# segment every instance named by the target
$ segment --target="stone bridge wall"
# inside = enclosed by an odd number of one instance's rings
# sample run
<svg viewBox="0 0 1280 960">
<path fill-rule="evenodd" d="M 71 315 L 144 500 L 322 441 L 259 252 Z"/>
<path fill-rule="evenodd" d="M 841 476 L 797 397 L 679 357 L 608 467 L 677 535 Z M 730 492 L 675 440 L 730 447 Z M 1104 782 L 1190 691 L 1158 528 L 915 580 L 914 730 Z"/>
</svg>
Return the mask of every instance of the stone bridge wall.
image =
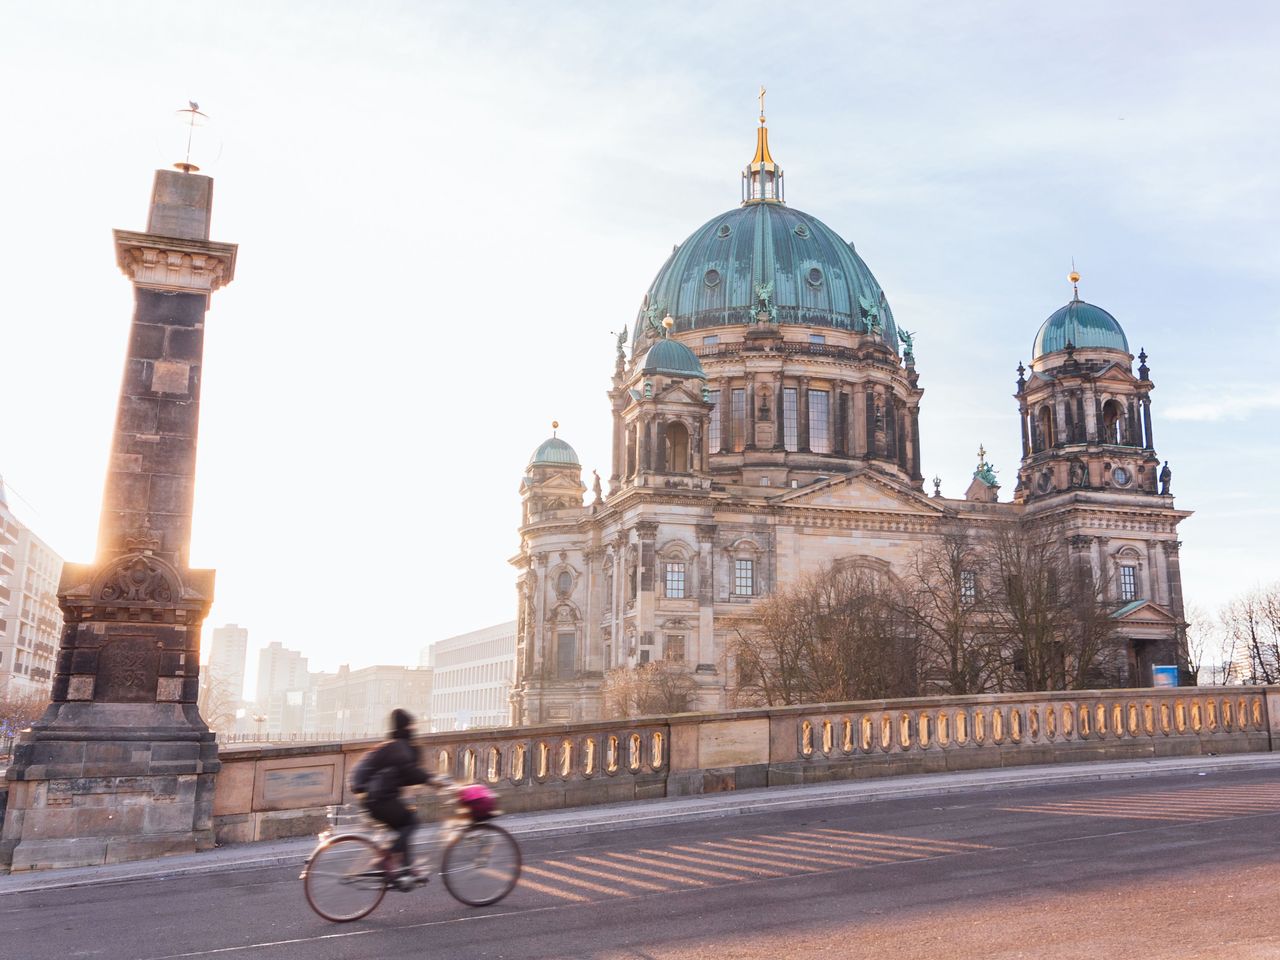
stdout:
<svg viewBox="0 0 1280 960">
<path fill-rule="evenodd" d="M 508 813 L 796 783 L 1049 763 L 1267 751 L 1280 741 L 1280 687 L 1134 689 L 853 702 L 591 723 L 579 723 L 427 735 L 418 739 L 428 769 L 494 785 Z M 315 834 L 326 826 L 330 807 L 352 802 L 347 774 L 375 740 L 268 748 L 223 748 L 214 804 L 216 836 L 221 844 Z"/>
</svg>

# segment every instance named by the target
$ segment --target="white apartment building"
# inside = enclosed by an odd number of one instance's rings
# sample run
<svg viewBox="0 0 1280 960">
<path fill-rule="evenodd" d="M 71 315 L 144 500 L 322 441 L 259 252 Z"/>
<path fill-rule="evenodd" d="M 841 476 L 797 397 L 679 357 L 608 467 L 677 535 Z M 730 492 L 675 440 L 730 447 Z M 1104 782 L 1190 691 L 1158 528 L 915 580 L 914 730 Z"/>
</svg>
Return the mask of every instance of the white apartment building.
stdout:
<svg viewBox="0 0 1280 960">
<path fill-rule="evenodd" d="M 235 624 L 229 624 L 213 629 L 208 661 L 204 669 L 203 677 L 206 686 L 218 686 L 238 707 L 244 698 L 244 687 L 247 661 L 248 629 Z"/>
<path fill-rule="evenodd" d="M 515 672 L 515 652 L 516 624 L 515 620 L 435 642 L 423 651 L 422 662 L 432 667 L 431 728 L 434 732 L 509 725 L 511 711 L 509 697 Z"/>
<path fill-rule="evenodd" d="M 7 700 L 47 697 L 50 689 L 63 619 L 56 596 L 63 560 L 16 518 L 8 506 L 3 482 L 0 478 L 0 697 Z"/>
</svg>

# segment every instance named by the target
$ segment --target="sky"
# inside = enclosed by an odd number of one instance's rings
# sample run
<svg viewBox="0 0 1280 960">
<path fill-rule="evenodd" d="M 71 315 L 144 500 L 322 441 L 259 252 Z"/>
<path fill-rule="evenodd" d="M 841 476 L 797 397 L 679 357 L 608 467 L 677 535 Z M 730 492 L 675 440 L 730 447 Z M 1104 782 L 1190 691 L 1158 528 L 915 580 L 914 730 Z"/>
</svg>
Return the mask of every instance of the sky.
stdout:
<svg viewBox="0 0 1280 960">
<path fill-rule="evenodd" d="M 1212 610 L 1240 590 L 1280 578 L 1279 430 L 1280 224 L 1280 9 L 1268 2 L 880 3 L 572 3 L 424 2 L 0 3 L 0 466 L 12 508 L 69 562 L 91 560 L 133 298 L 114 262 L 111 228 L 143 230 L 153 170 L 183 158 L 175 111 L 194 99 L 212 119 L 191 156 L 216 181 L 212 240 L 239 243 L 236 281 L 215 295 L 207 320 L 192 565 L 217 568 L 217 595 L 205 629 L 230 621 L 249 627 L 251 649 L 277 640 L 310 656 L 312 669 L 416 661 L 429 642 L 514 618 L 519 478 L 555 418 L 589 470 L 608 476 L 613 331 L 630 322 L 672 245 L 739 200 L 739 173 L 753 152 L 759 84 L 766 84 L 772 154 L 786 169 L 787 199 L 857 245 L 904 327 L 916 332 L 924 468 L 948 496 L 962 496 L 983 443 L 1011 496 L 1020 448 L 1013 383 L 1041 321 L 1069 299 L 1072 257 L 1081 272 L 1080 296 L 1111 311 L 1150 359 L 1156 451 L 1170 463 L 1178 508 L 1196 511 L 1180 528 L 1187 602 Z"/>
</svg>

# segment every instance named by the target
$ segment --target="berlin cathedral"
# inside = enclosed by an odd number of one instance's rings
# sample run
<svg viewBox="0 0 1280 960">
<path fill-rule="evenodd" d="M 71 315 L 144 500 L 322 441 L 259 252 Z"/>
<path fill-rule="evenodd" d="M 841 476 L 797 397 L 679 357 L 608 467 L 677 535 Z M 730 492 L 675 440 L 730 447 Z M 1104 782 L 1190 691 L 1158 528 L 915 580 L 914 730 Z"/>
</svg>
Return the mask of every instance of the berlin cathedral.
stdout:
<svg viewBox="0 0 1280 960">
<path fill-rule="evenodd" d="M 606 670 L 660 660 L 681 664 L 696 681 L 695 709 L 722 710 L 735 706 L 731 641 L 760 597 L 825 564 L 861 560 L 900 571 L 921 546 L 958 527 L 977 531 L 1001 522 L 1056 531 L 1070 557 L 1090 565 L 1126 648 L 1125 684 L 1149 686 L 1157 664 L 1179 664 L 1184 617 L 1176 525 L 1190 513 L 1175 509 L 1168 470 L 1154 453 L 1147 354 L 1132 355 L 1124 329 L 1110 313 L 1077 297 L 1048 316 L 1034 336 L 1030 370 L 1019 365 L 1015 391 L 1023 452 L 1012 500 L 1000 502 L 995 473 L 982 456 L 963 500 L 925 492 L 919 422 L 922 393 L 910 334 L 899 326 L 881 287 L 854 247 L 817 218 L 786 205 L 782 170 L 772 157 L 762 110 L 754 156 L 742 174 L 742 203 L 699 226 L 656 273 L 630 334 L 620 334 L 609 396 L 612 412 L 612 465 L 606 491 L 596 475 L 590 500 L 572 445 L 554 434 L 535 449 L 521 483 L 517 658 L 511 720 L 517 724 L 598 719 Z"/>
</svg>

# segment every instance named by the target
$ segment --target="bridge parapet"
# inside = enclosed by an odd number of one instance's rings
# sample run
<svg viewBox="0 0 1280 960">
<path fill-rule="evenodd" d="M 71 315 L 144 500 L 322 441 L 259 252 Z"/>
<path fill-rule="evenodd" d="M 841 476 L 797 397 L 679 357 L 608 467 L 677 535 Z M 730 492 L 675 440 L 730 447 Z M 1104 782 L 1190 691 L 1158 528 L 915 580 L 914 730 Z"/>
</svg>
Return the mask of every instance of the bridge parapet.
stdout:
<svg viewBox="0 0 1280 960">
<path fill-rule="evenodd" d="M 942 772 L 1006 766 L 1272 750 L 1280 728 L 1280 688 L 1236 687 L 1232 688 L 1162 688 L 942 697 L 769 708 L 651 718 L 430 734 L 417 739 L 426 767 L 461 780 L 485 782 L 499 790 L 505 810 L 516 812 L 861 777 Z M 254 749 L 223 749 L 213 809 L 218 842 L 239 842 L 310 834 L 325 828 L 332 810 L 353 802 L 347 780 L 352 766 L 375 740 Z"/>
</svg>

